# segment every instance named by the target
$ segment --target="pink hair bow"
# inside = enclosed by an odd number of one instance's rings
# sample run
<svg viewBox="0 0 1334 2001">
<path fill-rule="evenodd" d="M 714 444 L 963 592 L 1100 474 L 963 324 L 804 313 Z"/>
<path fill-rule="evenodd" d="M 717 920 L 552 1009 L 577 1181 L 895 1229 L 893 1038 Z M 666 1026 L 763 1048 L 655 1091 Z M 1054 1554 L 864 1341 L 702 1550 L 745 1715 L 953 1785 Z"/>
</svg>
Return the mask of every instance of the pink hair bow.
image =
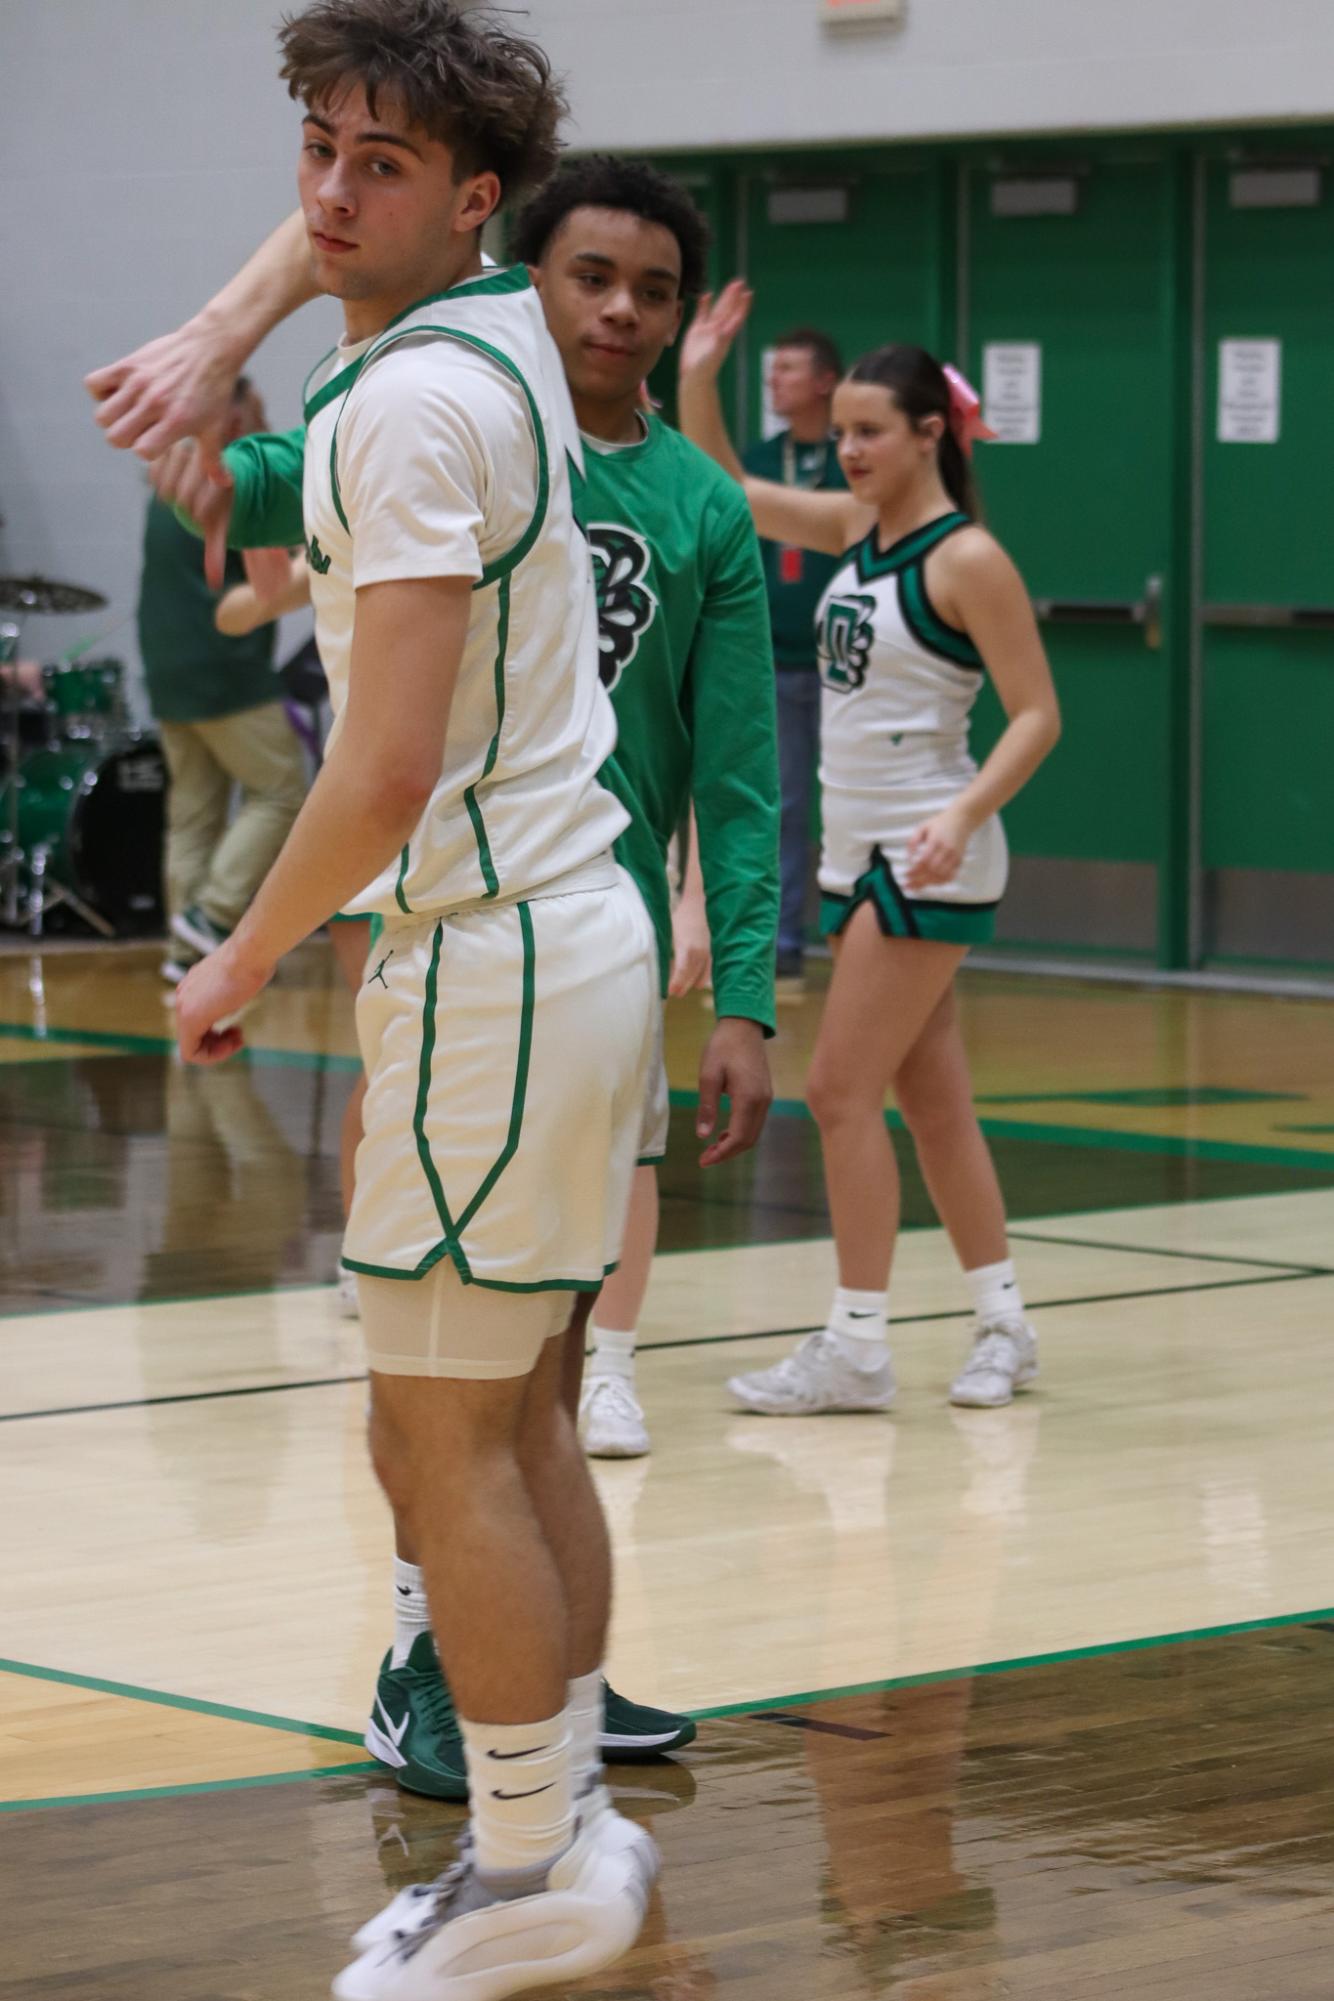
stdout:
<svg viewBox="0 0 1334 2001">
<path fill-rule="evenodd" d="M 950 420 L 951 426 L 966 457 L 971 458 L 976 440 L 994 441 L 998 435 L 981 418 L 981 397 L 961 372 L 951 364 L 945 364 L 943 370 L 950 389 Z"/>
</svg>

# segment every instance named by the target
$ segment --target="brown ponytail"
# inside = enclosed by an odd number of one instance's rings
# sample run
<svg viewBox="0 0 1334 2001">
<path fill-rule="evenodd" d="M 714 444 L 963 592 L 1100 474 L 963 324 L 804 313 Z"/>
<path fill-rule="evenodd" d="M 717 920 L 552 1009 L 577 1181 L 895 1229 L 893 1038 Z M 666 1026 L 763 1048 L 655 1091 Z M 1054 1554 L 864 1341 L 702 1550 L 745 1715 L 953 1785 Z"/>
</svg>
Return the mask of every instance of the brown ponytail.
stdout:
<svg viewBox="0 0 1334 2001">
<path fill-rule="evenodd" d="M 940 416 L 945 424 L 939 443 L 939 466 L 942 482 L 956 507 L 975 521 L 979 517 L 980 509 L 972 468 L 955 429 L 949 382 L 939 361 L 926 350 L 909 344 L 889 344 L 871 352 L 854 363 L 847 381 L 883 386 L 916 429 L 927 417 Z"/>
</svg>

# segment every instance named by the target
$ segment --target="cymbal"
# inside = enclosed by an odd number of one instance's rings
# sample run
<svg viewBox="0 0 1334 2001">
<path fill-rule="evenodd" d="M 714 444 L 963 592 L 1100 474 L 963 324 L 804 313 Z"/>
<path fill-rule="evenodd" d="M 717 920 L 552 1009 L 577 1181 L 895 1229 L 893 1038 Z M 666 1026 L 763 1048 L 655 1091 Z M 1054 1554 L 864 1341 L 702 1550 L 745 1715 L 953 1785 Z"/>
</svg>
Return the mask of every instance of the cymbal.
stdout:
<svg viewBox="0 0 1334 2001">
<path fill-rule="evenodd" d="M 108 601 L 102 594 L 85 588 L 53 581 L 37 575 L 22 577 L 0 577 L 0 611 L 31 613 L 51 613 L 74 614 L 104 609 Z"/>
</svg>

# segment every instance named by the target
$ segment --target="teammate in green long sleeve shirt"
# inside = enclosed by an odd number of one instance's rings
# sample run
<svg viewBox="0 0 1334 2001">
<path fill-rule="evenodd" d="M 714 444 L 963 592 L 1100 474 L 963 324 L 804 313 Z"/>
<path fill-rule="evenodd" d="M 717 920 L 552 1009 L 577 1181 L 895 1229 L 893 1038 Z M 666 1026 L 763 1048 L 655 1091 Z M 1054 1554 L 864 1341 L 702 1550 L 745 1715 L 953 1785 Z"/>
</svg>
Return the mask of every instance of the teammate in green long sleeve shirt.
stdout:
<svg viewBox="0 0 1334 2001">
<path fill-rule="evenodd" d="M 743 495 L 704 455 L 640 406 L 639 388 L 679 329 L 684 304 L 703 284 L 706 228 L 684 189 L 637 164 L 595 158 L 567 166 L 521 217 L 514 248 L 532 268 L 569 380 L 583 436 L 586 473 L 579 505 L 597 571 L 604 676 L 618 714 L 621 743 L 605 776 L 635 816 L 619 855 L 643 888 L 669 958 L 671 934 L 665 895 L 665 849 L 693 798 L 712 949 L 717 1026 L 700 1076 L 703 1103 L 712 1076 L 728 1075 L 733 1093 L 746 1065 L 764 1064 L 760 1038 L 772 1029 L 777 906 L 778 787 L 769 617 L 759 552 Z M 604 1289 L 594 1316 L 594 1357 L 580 1409 L 588 1449 L 611 1456 L 636 1456 L 649 1447 L 634 1389 L 634 1335 L 656 1236 L 657 1181 L 647 1165 L 638 1176 L 621 1267 Z M 300 539 L 301 432 L 246 441 L 229 453 L 232 539 L 258 546 Z M 439 1705 L 439 1679 L 395 1650 L 382 1673 L 377 1699 L 395 1719 L 408 1715 L 409 1764 L 398 1775 L 409 1788 L 460 1797 L 462 1769 Z M 603 1750 L 611 1760 L 672 1749 L 695 1734 L 689 1721 L 627 1703 L 609 1692 Z"/>
</svg>

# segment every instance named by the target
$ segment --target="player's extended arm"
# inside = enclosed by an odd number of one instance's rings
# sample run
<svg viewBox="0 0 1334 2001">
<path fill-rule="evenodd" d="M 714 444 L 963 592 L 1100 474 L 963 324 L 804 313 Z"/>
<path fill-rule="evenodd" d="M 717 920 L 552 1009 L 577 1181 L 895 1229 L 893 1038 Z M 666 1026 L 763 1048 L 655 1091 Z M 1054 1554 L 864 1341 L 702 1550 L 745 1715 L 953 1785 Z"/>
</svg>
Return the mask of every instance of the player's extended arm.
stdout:
<svg viewBox="0 0 1334 2001">
<path fill-rule="evenodd" d="M 755 532 L 738 502 L 724 492 L 710 521 L 710 575 L 689 668 L 693 798 L 711 941 L 717 1026 L 703 1055 L 700 1077 L 700 1114 L 709 1112 L 721 1090 L 732 1100 L 727 1132 L 712 1153 L 724 1160 L 756 1142 L 773 1095 L 763 1037 L 774 1030 L 774 976 L 779 907 L 779 801 L 775 693 L 767 596 Z"/>
<path fill-rule="evenodd" d="M 358 590 L 348 697 L 342 728 L 273 868 L 230 939 L 190 972 L 176 995 L 178 1041 L 186 1059 L 209 1064 L 231 1055 L 242 1043 L 238 1027 L 214 1029 L 262 990 L 285 955 L 361 890 L 398 854 L 421 818 L 440 774 L 447 724 L 472 606 L 472 578 L 379 582 Z"/>
<path fill-rule="evenodd" d="M 288 613 L 303 609 L 310 601 L 310 571 L 304 555 L 290 556 L 285 548 L 247 550 L 246 556 L 247 581 L 230 589 L 215 608 L 215 626 L 226 636 L 243 637 Z"/>
<path fill-rule="evenodd" d="M 304 219 L 299 211 L 290 215 L 204 308 L 180 327 L 87 376 L 86 385 L 98 406 L 96 420 L 110 443 L 152 461 L 184 437 L 197 438 L 205 468 L 217 474 L 234 385 L 247 359 L 275 326 L 318 294 L 311 276 Z"/>
<path fill-rule="evenodd" d="M 759 533 L 765 538 L 838 556 L 864 536 L 875 517 L 845 493 L 815 492 L 753 477 L 745 471 L 728 434 L 718 387 L 718 375 L 750 310 L 753 294 L 742 280 L 732 280 L 716 298 L 704 294 L 681 346 L 679 412 L 682 432 L 710 455 L 743 489 Z"/>
</svg>

